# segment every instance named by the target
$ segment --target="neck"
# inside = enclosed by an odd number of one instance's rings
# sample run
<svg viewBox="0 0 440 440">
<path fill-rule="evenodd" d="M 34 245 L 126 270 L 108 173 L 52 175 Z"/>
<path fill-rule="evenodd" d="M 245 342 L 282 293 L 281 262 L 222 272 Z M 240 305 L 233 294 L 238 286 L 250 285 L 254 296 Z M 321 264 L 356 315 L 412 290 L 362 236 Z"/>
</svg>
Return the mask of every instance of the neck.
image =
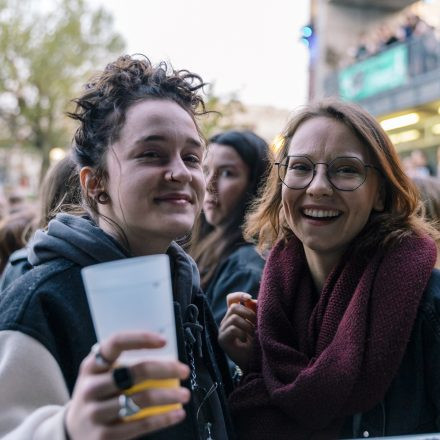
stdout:
<svg viewBox="0 0 440 440">
<path fill-rule="evenodd" d="M 170 240 L 163 237 L 147 237 L 143 235 L 120 230 L 118 228 L 101 218 L 100 218 L 98 223 L 100 228 L 110 235 L 121 244 L 125 248 L 127 248 L 132 257 L 158 254 L 162 254 L 166 252 L 171 242 Z"/>
<path fill-rule="evenodd" d="M 339 253 L 319 254 L 309 249 L 305 248 L 305 252 L 306 258 L 312 277 L 315 286 L 318 292 L 321 292 L 325 282 L 328 276 L 336 266 L 339 262 L 342 255 L 343 254 Z"/>
</svg>

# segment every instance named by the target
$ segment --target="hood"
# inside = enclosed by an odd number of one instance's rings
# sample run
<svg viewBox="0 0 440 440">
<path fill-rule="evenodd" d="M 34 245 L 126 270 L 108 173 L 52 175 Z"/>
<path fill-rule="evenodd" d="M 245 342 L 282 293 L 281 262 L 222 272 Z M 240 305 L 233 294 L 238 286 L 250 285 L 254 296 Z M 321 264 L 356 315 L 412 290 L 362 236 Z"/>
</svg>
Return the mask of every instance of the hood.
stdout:
<svg viewBox="0 0 440 440">
<path fill-rule="evenodd" d="M 32 265 L 36 266 L 57 258 L 63 258 L 71 261 L 83 267 L 94 264 L 126 258 L 130 256 L 115 239 L 101 229 L 90 219 L 86 217 L 79 217 L 62 213 L 49 222 L 47 231 L 40 230 L 36 232 L 28 247 L 28 260 Z M 173 289 L 175 295 L 182 306 L 187 306 L 193 297 L 200 289 L 200 279 L 197 267 L 193 259 L 176 243 L 172 242 L 167 251 L 170 258 L 171 266 Z"/>
<path fill-rule="evenodd" d="M 172 280 L 175 299 L 178 300 L 184 310 L 192 302 L 194 297 L 200 290 L 200 278 L 198 269 L 193 259 L 176 243 L 172 242 L 167 251 L 170 258 L 171 264 Z"/>
<path fill-rule="evenodd" d="M 55 219 L 51 220 L 46 231 L 38 230 L 35 234 L 29 245 L 28 256 L 29 262 L 34 266 L 36 266 L 57 258 L 64 258 L 70 260 L 79 265 L 84 266 L 125 258 L 128 256 L 119 243 L 95 224 L 91 219 L 84 217 L 79 217 L 63 213 L 57 215 Z"/>
</svg>

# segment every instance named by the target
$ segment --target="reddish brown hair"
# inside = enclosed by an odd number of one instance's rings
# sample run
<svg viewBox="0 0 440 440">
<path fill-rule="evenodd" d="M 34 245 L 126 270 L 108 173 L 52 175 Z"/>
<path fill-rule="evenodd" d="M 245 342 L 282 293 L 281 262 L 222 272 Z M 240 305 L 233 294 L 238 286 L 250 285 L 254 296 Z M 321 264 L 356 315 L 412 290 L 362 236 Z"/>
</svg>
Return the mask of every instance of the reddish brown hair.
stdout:
<svg viewBox="0 0 440 440">
<path fill-rule="evenodd" d="M 382 177 L 382 188 L 385 196 L 383 212 L 373 212 L 367 224 L 356 240 L 355 246 L 358 250 L 379 246 L 386 246 L 412 233 L 432 235 L 437 242 L 440 236 L 438 232 L 421 218 L 418 191 L 413 183 L 405 173 L 395 149 L 388 136 L 374 117 L 358 106 L 353 104 L 333 99 L 328 99 L 317 103 L 308 105 L 298 111 L 288 123 L 283 134 L 283 143 L 276 155 L 276 161 L 281 161 L 288 151 L 290 142 L 300 125 L 311 118 L 322 117 L 331 118 L 342 123 L 352 130 L 369 152 L 374 163 L 380 170 Z M 279 239 L 288 239 L 292 233 L 284 217 L 281 198 L 281 184 L 276 167 L 274 165 L 267 181 L 262 196 L 256 203 L 251 213 L 248 217 L 245 232 L 246 238 L 257 237 L 259 248 L 263 251 L 269 248 Z"/>
</svg>

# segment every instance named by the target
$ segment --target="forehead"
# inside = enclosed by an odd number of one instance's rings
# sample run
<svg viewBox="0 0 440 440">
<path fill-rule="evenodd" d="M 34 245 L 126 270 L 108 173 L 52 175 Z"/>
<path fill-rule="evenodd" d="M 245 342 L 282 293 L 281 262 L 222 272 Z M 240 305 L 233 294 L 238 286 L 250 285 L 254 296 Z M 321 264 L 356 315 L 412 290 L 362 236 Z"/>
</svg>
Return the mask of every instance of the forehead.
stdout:
<svg viewBox="0 0 440 440">
<path fill-rule="evenodd" d="M 119 138 L 124 140 L 124 143 L 136 142 L 138 138 L 145 137 L 151 135 L 158 135 L 171 138 L 181 137 L 190 138 L 200 142 L 200 139 L 195 122 L 188 112 L 174 102 L 169 100 L 153 99 L 147 99 L 136 103 L 129 107 L 126 113 L 125 122 L 120 132 Z"/>
<path fill-rule="evenodd" d="M 211 166 L 219 166 L 227 164 L 236 165 L 245 165 L 243 160 L 233 147 L 222 144 L 212 143 L 208 145 L 208 150 L 206 158 L 206 162 Z"/>
<path fill-rule="evenodd" d="M 316 160 L 328 160 L 335 157 L 346 156 L 353 156 L 358 157 L 364 160 L 369 160 L 371 155 L 368 146 L 360 140 L 352 130 L 343 123 L 332 118 L 319 116 L 311 118 L 300 124 L 292 138 L 289 144 L 288 155 L 306 155 Z"/>
</svg>

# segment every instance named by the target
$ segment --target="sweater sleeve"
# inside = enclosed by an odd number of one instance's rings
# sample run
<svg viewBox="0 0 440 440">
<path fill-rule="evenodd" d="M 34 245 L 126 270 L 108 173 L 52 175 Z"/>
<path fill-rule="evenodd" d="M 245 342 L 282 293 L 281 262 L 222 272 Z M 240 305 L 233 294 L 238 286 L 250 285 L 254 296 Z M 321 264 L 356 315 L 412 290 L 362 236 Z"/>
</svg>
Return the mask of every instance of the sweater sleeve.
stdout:
<svg viewBox="0 0 440 440">
<path fill-rule="evenodd" d="M 33 338 L 17 331 L 6 330 L 0 332 L 0 438 L 4 440 L 62 440 L 66 439 L 63 423 L 66 405 L 69 400 L 69 394 L 60 369 L 56 361 L 46 348 Z"/>
</svg>

